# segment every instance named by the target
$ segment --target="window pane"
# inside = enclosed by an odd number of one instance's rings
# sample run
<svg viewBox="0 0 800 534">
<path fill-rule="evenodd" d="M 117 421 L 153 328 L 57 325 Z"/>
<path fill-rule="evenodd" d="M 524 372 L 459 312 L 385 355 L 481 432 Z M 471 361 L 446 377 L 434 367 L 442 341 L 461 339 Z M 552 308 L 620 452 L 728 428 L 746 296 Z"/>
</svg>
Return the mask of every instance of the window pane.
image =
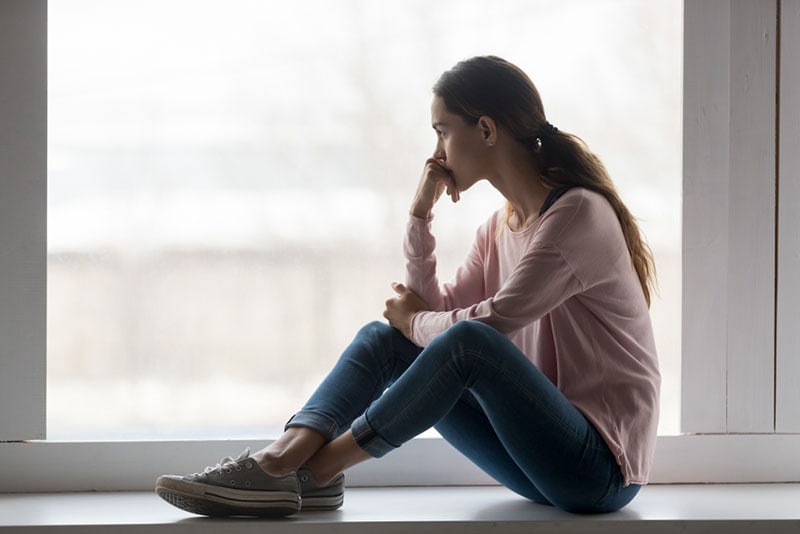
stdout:
<svg viewBox="0 0 800 534">
<path fill-rule="evenodd" d="M 401 246 L 407 212 L 423 163 L 435 144 L 429 116 L 430 88 L 441 72 L 467 56 L 490 53 L 508 58 L 528 72 L 541 91 L 550 120 L 560 128 L 581 135 L 608 166 L 627 204 L 639 217 L 657 257 L 661 294 L 652 307 L 664 379 L 662 432 L 677 432 L 679 415 L 681 2 L 507 0 L 491 3 L 464 0 L 383 2 L 310 0 L 295 2 L 231 1 L 75 0 L 49 3 L 48 429 L 50 439 L 108 439 L 204 437 L 262 437 L 275 434 L 315 387 L 360 325 L 381 316 L 390 281 L 403 278 Z M 498 195 L 481 183 L 457 205 L 440 204 L 435 225 L 442 279 L 454 271 L 470 244 L 476 227 L 502 204 Z"/>
</svg>

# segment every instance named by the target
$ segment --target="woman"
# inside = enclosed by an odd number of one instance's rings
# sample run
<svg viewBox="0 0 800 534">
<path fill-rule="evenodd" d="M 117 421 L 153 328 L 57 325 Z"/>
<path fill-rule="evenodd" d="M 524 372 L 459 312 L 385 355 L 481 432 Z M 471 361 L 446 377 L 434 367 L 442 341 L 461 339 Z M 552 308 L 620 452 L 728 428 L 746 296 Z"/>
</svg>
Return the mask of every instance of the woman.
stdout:
<svg viewBox="0 0 800 534">
<path fill-rule="evenodd" d="M 170 503 L 192 512 L 209 515 L 288 515 L 299 510 L 334 509 L 342 504 L 344 470 L 371 457 L 380 457 L 432 426 L 449 442 L 497 481 L 530 500 L 575 512 L 611 512 L 626 506 L 647 481 L 655 444 L 660 378 L 648 309 L 654 268 L 652 255 L 599 160 L 576 137 L 558 130 L 547 121 L 537 89 L 519 68 L 497 57 L 474 57 L 445 72 L 433 88 L 432 123 L 438 137 L 435 152 L 426 163 L 410 212 L 405 247 L 407 262 L 406 284 L 392 284 L 397 296 L 386 301 L 385 322 L 370 323 L 361 330 L 305 406 L 287 423 L 285 433 L 262 451 L 224 460 L 199 475 L 159 477 L 156 491 Z M 434 205 L 444 192 L 455 202 L 477 181 L 487 179 L 508 202 L 480 228 L 471 251 L 451 282 L 440 285 L 436 276 L 435 241 L 430 229 Z"/>
</svg>

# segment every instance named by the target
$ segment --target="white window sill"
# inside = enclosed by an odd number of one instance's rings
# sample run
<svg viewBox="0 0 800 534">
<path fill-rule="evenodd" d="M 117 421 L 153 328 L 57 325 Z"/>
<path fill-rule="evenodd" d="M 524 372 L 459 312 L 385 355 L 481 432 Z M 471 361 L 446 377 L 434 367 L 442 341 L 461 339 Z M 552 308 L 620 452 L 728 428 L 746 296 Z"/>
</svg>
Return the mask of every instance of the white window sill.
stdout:
<svg viewBox="0 0 800 534">
<path fill-rule="evenodd" d="M 89 442 L 43 442 L 0 443 L 0 493 L 109 491 L 149 491 L 160 473 L 192 473 L 224 456 L 235 455 L 247 447 L 257 450 L 266 445 L 268 441 L 230 440 L 209 441 Z M 800 435 L 707 435 L 659 436 L 650 482 L 656 484 L 800 482 Z M 493 484 L 492 480 L 443 440 L 416 438 L 381 460 L 361 464 L 347 471 L 349 486 L 461 486 Z"/>
<path fill-rule="evenodd" d="M 338 511 L 299 514 L 291 518 L 278 520 L 206 519 L 186 513 L 163 502 L 152 492 L 120 492 L 25 494 L 0 494 L 0 532 L 62 532 L 112 531 L 160 533 L 183 532 L 269 533 L 274 532 L 320 533 L 333 531 L 350 533 L 413 532 L 417 533 L 538 532 L 646 532 L 655 533 L 680 532 L 771 532 L 800 532 L 800 484 L 741 484 L 737 485 L 657 485 L 645 487 L 631 505 L 617 513 L 593 516 L 574 515 L 531 503 L 498 486 L 440 487 L 348 488 L 344 508 Z"/>
</svg>

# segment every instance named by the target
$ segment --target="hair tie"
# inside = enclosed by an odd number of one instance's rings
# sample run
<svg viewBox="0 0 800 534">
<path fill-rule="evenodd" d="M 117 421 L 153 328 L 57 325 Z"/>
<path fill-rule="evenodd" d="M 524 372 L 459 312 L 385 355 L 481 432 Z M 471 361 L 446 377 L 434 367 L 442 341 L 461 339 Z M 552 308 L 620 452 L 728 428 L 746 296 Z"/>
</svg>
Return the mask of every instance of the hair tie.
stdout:
<svg viewBox="0 0 800 534">
<path fill-rule="evenodd" d="M 533 142 L 534 151 L 539 152 L 542 148 L 543 140 L 556 134 L 559 130 L 553 125 L 549 121 L 545 121 L 540 127 Z"/>
<path fill-rule="evenodd" d="M 560 130 L 548 121 L 545 121 L 543 125 L 539 128 L 539 138 L 544 137 L 556 134 Z"/>
</svg>

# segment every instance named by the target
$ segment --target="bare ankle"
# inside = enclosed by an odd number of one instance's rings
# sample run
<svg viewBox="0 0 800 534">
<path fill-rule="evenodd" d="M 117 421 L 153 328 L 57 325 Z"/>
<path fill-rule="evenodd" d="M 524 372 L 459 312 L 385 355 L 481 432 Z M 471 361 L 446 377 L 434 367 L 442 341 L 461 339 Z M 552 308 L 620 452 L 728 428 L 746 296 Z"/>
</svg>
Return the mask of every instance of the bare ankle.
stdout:
<svg viewBox="0 0 800 534">
<path fill-rule="evenodd" d="M 345 469 L 371 458 L 357 443 L 349 431 L 326 445 L 307 461 L 306 465 L 320 485 L 328 485 Z"/>
<path fill-rule="evenodd" d="M 308 428 L 297 427 L 289 429 L 270 445 L 254 454 L 253 457 L 262 469 L 269 474 L 275 476 L 282 476 L 297 470 L 325 444 L 325 440 L 322 435 Z"/>
<path fill-rule="evenodd" d="M 300 466 L 295 466 L 287 462 L 283 456 L 267 448 L 252 454 L 252 457 L 265 473 L 274 476 L 284 476 L 296 470 Z"/>
</svg>

